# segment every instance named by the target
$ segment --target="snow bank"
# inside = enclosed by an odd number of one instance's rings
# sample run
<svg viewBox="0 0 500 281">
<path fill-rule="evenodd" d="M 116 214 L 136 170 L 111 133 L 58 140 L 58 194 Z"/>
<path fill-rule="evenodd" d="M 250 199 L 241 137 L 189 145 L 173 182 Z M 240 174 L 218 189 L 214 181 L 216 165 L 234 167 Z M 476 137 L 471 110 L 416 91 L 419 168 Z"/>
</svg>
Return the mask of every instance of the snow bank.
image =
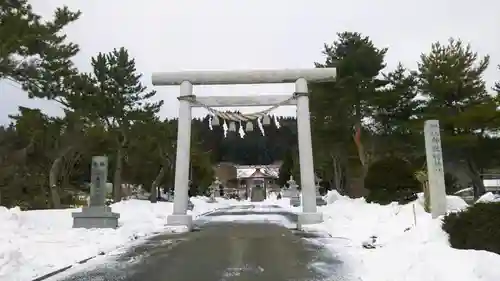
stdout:
<svg viewBox="0 0 500 281">
<path fill-rule="evenodd" d="M 112 205 L 113 212 L 118 212 L 121 216 L 119 220 L 120 227 L 116 229 L 72 229 L 72 213 L 81 209 L 22 211 L 18 208 L 8 209 L 0 206 L 0 280 L 10 281 L 29 280 L 89 257 L 94 256 L 101 252 L 108 252 L 127 244 L 138 238 L 158 232 L 176 231 L 180 229 L 165 226 L 167 216 L 172 213 L 174 203 L 166 202 L 159 202 L 153 205 L 149 201 L 137 200 L 127 200 Z M 193 214 L 203 213 L 217 206 L 216 205 L 203 204 L 202 198 L 195 198 Z"/>
<path fill-rule="evenodd" d="M 330 204 L 318 208 L 324 213 L 324 223 L 308 227 L 312 229 L 328 231 L 333 237 L 327 245 L 337 257 L 345 262 L 347 274 L 352 280 L 375 281 L 412 281 L 431 280 L 450 281 L 465 280 L 469 281 L 482 280 L 500 280 L 500 267 L 492 265 L 500 264 L 500 255 L 484 251 L 464 250 L 456 250 L 449 246 L 447 234 L 441 229 L 441 219 L 434 220 L 423 210 L 421 198 L 412 203 L 405 205 L 399 205 L 395 203 L 384 206 L 366 203 L 364 199 L 352 199 L 342 196 L 335 192 L 331 192 L 325 197 Z M 460 198 L 450 195 L 447 199 L 449 211 L 454 211 L 466 208 L 467 204 Z M 365 249 L 362 245 L 368 241 L 372 242 L 370 236 L 375 236 L 374 249 Z"/>
<path fill-rule="evenodd" d="M 500 202 L 500 195 L 491 193 L 490 191 L 479 198 L 476 202 L 477 203 L 481 203 L 496 202 Z"/>
</svg>

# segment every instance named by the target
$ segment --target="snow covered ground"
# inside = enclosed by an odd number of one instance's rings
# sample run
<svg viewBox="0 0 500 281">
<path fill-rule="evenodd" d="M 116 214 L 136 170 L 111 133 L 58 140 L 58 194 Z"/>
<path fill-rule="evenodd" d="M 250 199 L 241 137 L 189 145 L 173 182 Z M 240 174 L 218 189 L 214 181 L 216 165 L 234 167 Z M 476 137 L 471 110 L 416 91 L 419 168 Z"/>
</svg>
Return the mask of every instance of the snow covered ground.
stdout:
<svg viewBox="0 0 500 281">
<path fill-rule="evenodd" d="M 414 203 L 403 205 L 392 204 L 385 206 L 366 203 L 364 199 L 352 199 L 340 196 L 335 192 L 330 192 L 327 199 L 329 204 L 319 208 L 324 214 L 325 223 L 307 227 L 316 230 L 323 230 L 329 232 L 333 237 L 327 244 L 334 254 L 344 261 L 348 269 L 349 280 L 376 281 L 429 281 L 433 280 L 446 281 L 459 281 L 500 280 L 500 255 L 485 251 L 465 250 L 456 250 L 449 246 L 447 234 L 441 229 L 441 223 L 439 219 L 434 220 L 423 209 L 422 196 Z M 466 204 L 460 197 L 448 196 L 448 210 L 452 211 L 467 208 Z M 362 245 L 367 242 L 372 242 L 369 236 L 376 236 L 375 249 L 365 249 Z M 481 201 L 491 201 L 492 195 L 487 193 Z"/>
<path fill-rule="evenodd" d="M 429 214 L 424 212 L 420 201 L 403 206 L 395 204 L 384 206 L 366 203 L 363 199 L 351 199 L 341 196 L 334 192 L 330 192 L 327 197 L 328 205 L 318 208 L 324 213 L 325 223 L 309 226 L 308 229 L 328 232 L 333 238 L 321 240 L 332 253 L 345 263 L 347 280 L 368 281 L 417 281 L 427 280 L 452 281 L 500 280 L 500 259 L 500 255 L 482 251 L 455 250 L 449 247 L 446 234 L 441 230 L 440 221 L 431 219 Z M 172 211 L 172 203 L 163 202 L 155 204 L 139 200 L 128 200 L 112 205 L 113 211 L 121 213 L 120 228 L 100 230 L 73 229 L 71 213 L 77 210 L 51 210 L 22 212 L 18 209 L 0 209 L 0 281 L 28 281 L 34 278 L 102 252 L 107 252 L 128 245 L 133 241 L 158 232 L 183 230 L 165 226 L 166 218 Z M 207 203 L 205 198 L 192 198 L 195 207 L 192 212 L 193 216 L 198 216 L 218 208 L 250 203 L 233 200 L 218 199 L 218 203 Z M 268 205 L 276 205 L 297 211 L 301 208 L 289 208 L 288 199 L 278 200 L 274 198 L 258 204 L 264 212 Z M 448 207 L 450 211 L 466 208 L 465 202 L 458 197 L 448 197 Z M 371 239 L 371 235 L 377 237 L 373 249 L 366 249 L 362 245 Z M 493 195 L 485 195 L 480 201 L 496 200 Z M 260 215 L 254 215 L 253 220 L 265 219 Z M 237 219 L 237 215 L 230 218 Z"/>
<path fill-rule="evenodd" d="M 80 209 L 22 211 L 16 208 L 9 210 L 0 206 L 0 281 L 28 281 L 58 269 L 75 263 L 103 252 L 108 252 L 124 246 L 133 241 L 155 233 L 169 231 L 182 231 L 183 229 L 165 226 L 167 216 L 172 213 L 174 203 L 166 202 L 159 202 L 153 205 L 149 201 L 137 200 L 128 200 L 112 205 L 113 212 L 118 212 L 121 216 L 119 220 L 120 225 L 119 229 L 72 229 L 72 213 Z M 216 206 L 197 198 L 192 198 L 196 205 L 191 213 L 195 216 L 201 213 L 209 211 Z M 228 205 L 235 202 L 225 202 L 220 205 Z"/>
</svg>

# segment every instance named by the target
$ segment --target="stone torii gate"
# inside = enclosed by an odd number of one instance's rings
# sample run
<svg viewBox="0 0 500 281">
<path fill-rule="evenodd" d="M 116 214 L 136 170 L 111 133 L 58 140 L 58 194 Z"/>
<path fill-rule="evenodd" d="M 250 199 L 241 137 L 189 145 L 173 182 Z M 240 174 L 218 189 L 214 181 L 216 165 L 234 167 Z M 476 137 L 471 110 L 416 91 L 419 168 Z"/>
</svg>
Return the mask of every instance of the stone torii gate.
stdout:
<svg viewBox="0 0 500 281">
<path fill-rule="evenodd" d="M 183 225 L 192 228 L 192 215 L 187 215 L 188 203 L 188 189 L 190 154 L 192 107 L 203 105 L 213 107 L 264 106 L 273 106 L 277 104 L 288 105 L 295 105 L 298 130 L 299 157 L 302 193 L 302 212 L 298 217 L 299 225 L 319 223 L 323 220 L 321 213 L 317 211 L 310 120 L 308 89 L 308 82 L 326 82 L 336 80 L 336 68 L 315 68 L 311 69 L 257 70 L 243 71 L 239 70 L 231 71 L 193 71 L 158 73 L 152 73 L 152 83 L 156 86 L 180 86 L 179 111 L 175 175 L 175 190 L 173 214 L 167 217 L 167 225 Z M 193 85 L 223 85 L 246 84 L 269 84 L 272 83 L 295 83 L 295 91 L 292 99 L 286 95 L 240 96 L 214 96 L 196 97 L 193 93 Z"/>
</svg>

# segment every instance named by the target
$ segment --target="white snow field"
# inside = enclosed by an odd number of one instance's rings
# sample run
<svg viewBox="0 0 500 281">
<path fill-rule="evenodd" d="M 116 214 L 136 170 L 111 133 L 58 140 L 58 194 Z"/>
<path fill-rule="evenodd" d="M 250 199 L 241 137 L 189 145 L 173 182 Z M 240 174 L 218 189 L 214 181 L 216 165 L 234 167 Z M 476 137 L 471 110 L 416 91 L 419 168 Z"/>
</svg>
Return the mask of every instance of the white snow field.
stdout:
<svg viewBox="0 0 500 281">
<path fill-rule="evenodd" d="M 421 199 L 406 205 L 391 204 L 386 206 L 366 203 L 364 199 L 352 199 L 341 196 L 335 192 L 330 192 L 326 197 L 329 204 L 318 208 L 324 213 L 325 220 L 322 224 L 307 226 L 307 230 L 328 232 L 333 238 L 320 240 L 336 257 L 344 262 L 346 280 L 371 281 L 419 281 L 426 280 L 453 281 L 500 280 L 500 255 L 484 251 L 456 250 L 449 246 L 446 233 L 441 230 L 440 219 L 433 220 L 422 208 Z M 27 281 L 102 252 L 109 252 L 121 247 L 125 247 L 138 238 L 164 231 L 184 231 L 178 228 L 170 228 L 165 225 L 167 215 L 172 212 L 172 203 L 161 202 L 154 204 L 139 200 L 128 200 L 112 205 L 113 211 L 121 214 L 119 229 L 73 229 L 71 213 L 78 209 L 33 211 L 21 211 L 16 208 L 12 209 L 0 208 L 0 281 Z M 197 216 L 215 209 L 236 205 L 250 204 L 249 202 L 219 199 L 217 203 L 207 203 L 206 198 L 199 197 L 191 199 L 195 206 L 191 214 Z M 289 210 L 300 211 L 300 208 L 289 207 L 288 199 L 277 200 L 275 197 L 258 204 L 262 211 L 277 208 L 269 205 L 277 205 Z M 220 220 L 269 220 L 280 224 L 280 218 L 266 218 L 261 215 L 255 215 L 251 218 L 236 215 L 223 218 L 213 217 Z M 448 197 L 448 207 L 450 211 L 458 210 L 466 207 L 466 203 L 458 197 Z M 490 201 L 495 198 L 491 194 L 483 196 L 482 201 Z M 364 243 L 376 247 L 372 249 L 363 248 Z M 377 236 L 376 242 L 371 241 L 371 236 Z"/>
<path fill-rule="evenodd" d="M 142 200 L 126 200 L 111 206 L 113 211 L 120 213 L 119 228 L 115 229 L 72 229 L 72 213 L 81 209 L 21 211 L 17 208 L 8 209 L 0 206 L 0 281 L 29 281 L 58 269 L 99 254 L 108 252 L 124 246 L 137 239 L 160 232 L 170 231 L 175 232 L 185 230 L 181 228 L 166 227 L 167 216 L 172 213 L 174 203 L 166 202 L 159 202 L 155 204 Z M 194 198 L 192 200 L 196 204 L 191 214 L 196 215 L 220 206 L 206 203 L 202 200 Z M 227 205 L 231 202 L 223 202 Z"/>
<path fill-rule="evenodd" d="M 339 259 L 344 261 L 348 272 L 347 280 L 373 281 L 477 281 L 491 281 L 500 280 L 500 255 L 485 251 L 467 250 L 460 250 L 454 249 L 449 246 L 447 234 L 441 229 L 441 219 L 432 219 L 430 215 L 424 211 L 422 193 L 419 199 L 412 203 L 404 205 L 392 204 L 384 206 L 377 204 L 368 204 L 363 198 L 353 199 L 341 196 L 335 192 L 329 192 L 326 199 L 329 204 L 319 208 L 324 214 L 324 223 L 307 227 L 316 230 L 323 230 L 328 232 L 334 237 L 326 244 Z M 447 196 L 448 211 L 456 211 L 467 207 L 466 203 L 461 198 L 453 196 Z M 371 242 L 370 236 L 377 236 L 374 249 L 366 249 L 362 247 L 362 243 Z M 486 194 L 480 200 L 484 202 L 494 197 L 490 194 Z"/>
</svg>

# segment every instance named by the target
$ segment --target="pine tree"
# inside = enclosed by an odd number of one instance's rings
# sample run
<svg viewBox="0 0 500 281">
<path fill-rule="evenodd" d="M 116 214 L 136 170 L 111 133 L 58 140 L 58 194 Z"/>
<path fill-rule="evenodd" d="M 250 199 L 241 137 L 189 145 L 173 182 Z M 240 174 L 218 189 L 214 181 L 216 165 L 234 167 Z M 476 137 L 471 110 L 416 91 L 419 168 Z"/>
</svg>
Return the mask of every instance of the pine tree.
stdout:
<svg viewBox="0 0 500 281">
<path fill-rule="evenodd" d="M 497 92 L 497 97 L 500 93 L 500 80 L 497 82 L 496 82 L 493 88 L 493 90 Z M 497 66 L 498 70 L 500 70 L 500 65 Z"/>
<path fill-rule="evenodd" d="M 318 133 L 323 135 L 315 147 L 323 151 L 318 154 L 335 160 L 335 165 L 347 163 L 350 156 L 350 149 L 354 146 L 359 160 L 357 166 L 361 165 L 359 178 L 364 178 L 371 161 L 371 153 L 366 147 L 366 143 L 369 139 L 366 128 L 363 128 L 363 120 L 371 115 L 371 102 L 386 83 L 376 77 L 385 66 L 384 60 L 387 49 L 376 47 L 369 37 L 356 32 L 344 32 L 338 34 L 338 38 L 333 44 L 324 46 L 325 63 L 316 63 L 316 67 L 337 67 L 337 78 L 335 82 L 321 85 L 312 85 L 311 104 L 312 126 L 314 134 Z M 362 190 L 362 180 L 357 186 Z M 333 162 L 325 160 L 321 163 Z M 342 175 L 335 176 L 340 179 Z"/>
<path fill-rule="evenodd" d="M 77 50 L 77 46 L 70 44 L 62 44 L 67 36 L 58 34 L 64 27 L 79 18 L 80 12 L 72 12 L 66 7 L 56 9 L 53 20 L 47 21 L 43 21 L 39 15 L 35 13 L 27 0 L 5 0 L 0 2 L 0 47 L 0 78 L 7 78 L 24 81 L 34 79 L 38 76 L 37 70 L 44 67 L 43 63 L 49 61 L 53 61 L 55 49 L 59 53 L 73 53 Z"/>
<path fill-rule="evenodd" d="M 293 155 L 292 148 L 289 148 L 286 152 L 284 156 L 282 164 L 279 171 L 278 184 L 281 186 L 285 185 L 290 178 L 292 171 L 294 163 L 293 162 Z"/>
<path fill-rule="evenodd" d="M 415 138 L 415 133 L 419 131 L 417 116 L 418 111 L 421 101 L 416 99 L 418 92 L 418 81 L 415 73 L 408 71 L 402 64 L 398 64 L 396 69 L 384 75 L 384 79 L 389 83 L 375 98 L 371 100 L 371 104 L 373 123 L 371 127 L 374 139 L 377 139 L 378 154 L 390 154 L 396 156 L 408 158 L 409 154 L 414 154 L 417 144 L 421 143 L 421 138 Z"/>
<path fill-rule="evenodd" d="M 430 53 L 422 55 L 418 67 L 420 92 L 426 100 L 422 115 L 423 119 L 438 119 L 440 122 L 444 160 L 449 161 L 463 161 L 472 180 L 476 196 L 480 196 L 486 191 L 480 175 L 482 169 L 486 167 L 488 161 L 481 152 L 483 143 L 489 139 L 488 130 L 498 128 L 498 115 L 496 101 L 488 92 L 482 75 L 489 65 L 489 56 L 480 57 L 468 44 L 464 44 L 461 40 L 450 39 L 447 45 L 439 43 L 433 44 Z"/>
<path fill-rule="evenodd" d="M 120 48 L 106 54 L 100 53 L 95 57 L 93 57 L 91 62 L 93 69 L 93 73 L 86 76 L 87 81 L 93 86 L 87 89 L 85 98 L 87 106 L 91 106 L 94 117 L 99 119 L 106 124 L 107 128 L 114 136 L 116 152 L 115 159 L 115 167 L 113 184 L 114 188 L 114 200 L 117 201 L 121 200 L 121 178 L 123 159 L 126 145 L 130 138 L 130 127 L 133 122 L 150 118 L 158 112 L 164 101 L 154 102 L 149 101 L 156 93 L 156 91 L 147 91 L 147 89 L 140 80 L 142 75 L 137 73 L 134 59 L 130 57 L 128 51 L 124 48 Z"/>
</svg>

